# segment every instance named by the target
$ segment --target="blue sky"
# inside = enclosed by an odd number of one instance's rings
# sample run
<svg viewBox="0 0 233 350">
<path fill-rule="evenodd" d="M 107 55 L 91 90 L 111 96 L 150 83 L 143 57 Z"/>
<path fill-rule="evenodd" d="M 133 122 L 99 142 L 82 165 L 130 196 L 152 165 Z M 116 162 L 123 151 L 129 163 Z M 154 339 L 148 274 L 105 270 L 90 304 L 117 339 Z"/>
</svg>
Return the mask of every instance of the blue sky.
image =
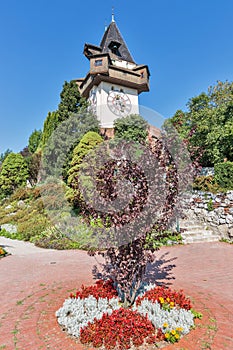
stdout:
<svg viewBox="0 0 233 350">
<path fill-rule="evenodd" d="M 6 1 L 0 0 L 0 126 L 1 130 L 0 141 L 0 153 L 9 148 L 16 152 L 20 151 L 27 145 L 29 136 L 34 129 L 42 128 L 48 111 L 56 110 L 64 81 L 85 76 L 88 70 L 88 60 L 82 55 L 84 42 L 99 44 L 104 32 L 104 25 L 111 22 L 111 7 L 115 6 L 115 15 L 117 24 L 136 62 L 148 64 L 151 73 L 150 92 L 140 95 L 140 104 L 155 110 L 165 117 L 171 117 L 177 109 L 184 109 L 188 99 L 206 90 L 218 80 L 233 80 L 233 0 L 147 0 L 143 1 L 123 0 L 91 0 L 87 1 L 69 0 L 64 1 L 58 0 L 10 0 Z"/>
</svg>

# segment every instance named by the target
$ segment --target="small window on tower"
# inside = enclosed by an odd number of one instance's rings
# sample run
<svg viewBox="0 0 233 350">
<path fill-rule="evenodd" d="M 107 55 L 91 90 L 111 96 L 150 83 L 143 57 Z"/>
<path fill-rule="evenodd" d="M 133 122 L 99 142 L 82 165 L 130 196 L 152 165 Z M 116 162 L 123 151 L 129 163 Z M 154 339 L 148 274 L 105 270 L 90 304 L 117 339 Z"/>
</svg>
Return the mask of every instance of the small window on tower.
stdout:
<svg viewBox="0 0 233 350">
<path fill-rule="evenodd" d="M 111 90 L 114 91 L 114 86 L 113 87 L 112 85 Z"/>
<path fill-rule="evenodd" d="M 99 60 L 95 60 L 95 66 L 98 67 L 98 66 L 102 66 L 103 62 L 103 60 L 101 59 L 97 59 Z"/>
</svg>

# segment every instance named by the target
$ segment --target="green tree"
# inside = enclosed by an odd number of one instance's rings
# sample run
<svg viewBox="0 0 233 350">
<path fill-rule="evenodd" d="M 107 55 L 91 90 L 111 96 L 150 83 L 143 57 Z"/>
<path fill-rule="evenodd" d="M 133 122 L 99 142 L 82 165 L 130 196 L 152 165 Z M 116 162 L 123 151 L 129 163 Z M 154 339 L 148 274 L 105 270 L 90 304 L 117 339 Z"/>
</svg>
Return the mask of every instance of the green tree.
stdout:
<svg viewBox="0 0 233 350">
<path fill-rule="evenodd" d="M 22 155 L 26 162 L 28 167 L 28 171 L 29 177 L 28 175 L 28 180 L 33 187 L 36 184 L 40 168 L 41 164 L 41 160 L 42 152 L 41 150 L 37 148 L 37 151 L 33 153 L 30 152 L 28 146 L 27 146 L 19 153 Z"/>
<path fill-rule="evenodd" d="M 50 137 L 59 124 L 68 119 L 75 114 L 79 114 L 83 112 L 85 115 L 85 110 L 87 107 L 87 103 L 85 99 L 81 97 L 78 86 L 74 80 L 69 82 L 65 81 L 62 91 L 60 95 L 60 102 L 58 106 L 58 111 L 49 112 L 44 122 L 40 145 L 42 149 L 45 147 Z"/>
<path fill-rule="evenodd" d="M 0 169 L 1 167 L 1 166 L 6 157 L 11 153 L 12 153 L 12 150 L 8 149 L 6 151 L 0 154 Z"/>
<path fill-rule="evenodd" d="M 47 143 L 48 140 L 54 130 L 55 130 L 59 123 L 58 120 L 58 112 L 48 112 L 48 114 L 44 122 L 42 135 L 41 138 L 41 145 L 42 149 L 44 148 Z"/>
<path fill-rule="evenodd" d="M 33 186 L 37 183 L 39 170 L 40 170 L 41 160 L 41 151 L 37 151 L 30 156 L 26 158 L 26 159 L 28 166 L 29 177 L 28 179 L 31 185 Z"/>
<path fill-rule="evenodd" d="M 24 149 L 20 151 L 20 154 L 26 159 L 31 156 L 31 152 L 29 150 L 28 146 L 27 146 L 23 148 Z"/>
<path fill-rule="evenodd" d="M 29 175 L 28 172 L 28 168 L 27 163 L 23 156 L 21 154 L 11 153 L 5 158 L 3 162 L 0 174 L 0 191 L 1 195 L 7 196 L 13 193 L 16 188 L 23 186 L 25 186 Z"/>
<path fill-rule="evenodd" d="M 80 141 L 83 136 L 89 131 L 99 132 L 99 122 L 95 116 L 89 113 L 85 112 L 75 115 L 75 114 L 71 117 L 58 125 L 47 141 L 46 145 L 43 149 L 42 161 L 43 167 L 43 171 L 47 177 L 47 175 L 58 176 L 62 176 L 65 180 L 67 177 L 67 172 L 69 168 L 69 164 L 72 157 L 72 151 Z"/>
<path fill-rule="evenodd" d="M 215 182 L 223 189 L 228 190 L 232 190 L 233 188 L 233 162 L 226 161 L 226 162 L 215 164 L 214 168 L 215 172 L 214 177 Z"/>
<path fill-rule="evenodd" d="M 58 122 L 61 122 L 69 118 L 71 115 L 79 113 L 81 108 L 83 108 L 87 107 L 87 104 L 85 99 L 81 97 L 78 87 L 77 82 L 73 81 L 68 82 L 66 80 L 63 86 L 63 89 L 60 95 L 61 100 L 58 107 Z"/>
<path fill-rule="evenodd" d="M 28 144 L 28 148 L 30 152 L 31 153 L 35 153 L 39 145 L 42 135 L 42 134 L 41 130 L 37 130 L 35 129 L 32 133 L 29 138 Z"/>
<path fill-rule="evenodd" d="M 217 163 L 221 162 L 226 158 L 231 161 L 233 160 L 233 82 L 217 82 L 217 84 L 209 88 L 208 93 L 202 93 L 198 96 L 191 98 L 187 104 L 188 111 L 184 112 L 180 110 L 176 112 L 174 116 L 165 123 L 172 123 L 187 144 L 193 159 L 201 156 L 200 161 L 203 166 L 212 166 Z"/>
<path fill-rule="evenodd" d="M 148 126 L 147 122 L 139 115 L 133 114 L 125 117 L 119 118 L 118 118 L 114 121 L 115 137 L 118 138 L 122 138 L 126 140 L 132 140 L 136 142 L 142 143 L 146 143 L 145 142 L 148 135 Z"/>
<path fill-rule="evenodd" d="M 89 131 L 83 136 L 78 145 L 74 148 L 73 155 L 70 165 L 70 168 L 68 172 L 68 183 L 71 187 L 75 188 L 76 186 L 76 178 L 78 174 L 79 169 L 84 157 L 89 153 L 89 151 L 93 149 L 94 147 L 103 142 L 103 140 L 101 136 L 97 133 L 92 131 Z"/>
</svg>

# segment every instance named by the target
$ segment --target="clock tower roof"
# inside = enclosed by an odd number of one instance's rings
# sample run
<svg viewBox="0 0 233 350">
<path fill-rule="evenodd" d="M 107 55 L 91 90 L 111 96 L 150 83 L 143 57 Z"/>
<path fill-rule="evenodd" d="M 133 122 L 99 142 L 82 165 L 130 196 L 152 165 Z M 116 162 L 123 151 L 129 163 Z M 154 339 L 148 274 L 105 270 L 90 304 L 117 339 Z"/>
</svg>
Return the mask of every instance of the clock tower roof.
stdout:
<svg viewBox="0 0 233 350">
<path fill-rule="evenodd" d="M 149 91 L 149 79 L 150 73 L 147 65 L 139 65 L 135 63 L 121 34 L 118 28 L 113 15 L 112 20 L 105 32 L 99 46 L 86 43 L 84 47 L 84 54 L 90 62 L 90 69 L 85 78 L 78 79 L 76 80 L 82 95 L 88 99 L 91 89 L 95 86 L 99 86 L 101 82 L 103 82 L 128 88 L 133 89 L 139 94 L 145 91 Z"/>
<path fill-rule="evenodd" d="M 108 53 L 111 57 L 112 53 L 115 57 L 117 57 L 121 60 L 133 63 L 135 63 L 121 34 L 119 29 L 118 28 L 116 23 L 114 19 L 108 27 L 105 32 L 101 42 L 100 45 L 102 53 Z"/>
</svg>

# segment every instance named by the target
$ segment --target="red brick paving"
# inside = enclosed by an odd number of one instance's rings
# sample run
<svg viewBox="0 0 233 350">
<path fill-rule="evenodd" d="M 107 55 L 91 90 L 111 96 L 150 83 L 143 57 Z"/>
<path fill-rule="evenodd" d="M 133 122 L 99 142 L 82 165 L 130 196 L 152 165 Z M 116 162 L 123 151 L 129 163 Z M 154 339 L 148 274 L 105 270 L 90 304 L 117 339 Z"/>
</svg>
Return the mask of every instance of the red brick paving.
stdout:
<svg viewBox="0 0 233 350">
<path fill-rule="evenodd" d="M 83 284 L 91 284 L 93 280 L 91 272 L 95 259 L 80 251 L 61 251 L 45 252 L 23 256 L 9 256 L 0 260 L 0 271 L 1 275 L 0 294 L 1 307 L 0 316 L 0 349 L 13 350 L 69 350 L 73 349 L 82 350 L 86 348 L 62 332 L 56 321 L 55 312 L 63 303 L 64 299 L 68 296 L 71 290 L 75 290 Z M 232 332 L 233 316 L 233 272 L 233 246 L 223 243 L 207 243 L 184 246 L 177 246 L 170 248 L 162 248 L 158 253 L 158 259 L 163 260 L 160 270 L 170 264 L 175 265 L 172 269 L 165 269 L 172 279 L 168 280 L 174 288 L 178 289 L 182 288 L 192 299 L 196 310 L 201 311 L 204 315 L 203 320 L 198 322 L 196 329 L 192 331 L 177 344 L 168 346 L 164 350 L 197 350 L 201 349 L 224 350 L 233 350 Z M 170 277 L 157 272 L 157 277 L 161 280 Z"/>
</svg>

